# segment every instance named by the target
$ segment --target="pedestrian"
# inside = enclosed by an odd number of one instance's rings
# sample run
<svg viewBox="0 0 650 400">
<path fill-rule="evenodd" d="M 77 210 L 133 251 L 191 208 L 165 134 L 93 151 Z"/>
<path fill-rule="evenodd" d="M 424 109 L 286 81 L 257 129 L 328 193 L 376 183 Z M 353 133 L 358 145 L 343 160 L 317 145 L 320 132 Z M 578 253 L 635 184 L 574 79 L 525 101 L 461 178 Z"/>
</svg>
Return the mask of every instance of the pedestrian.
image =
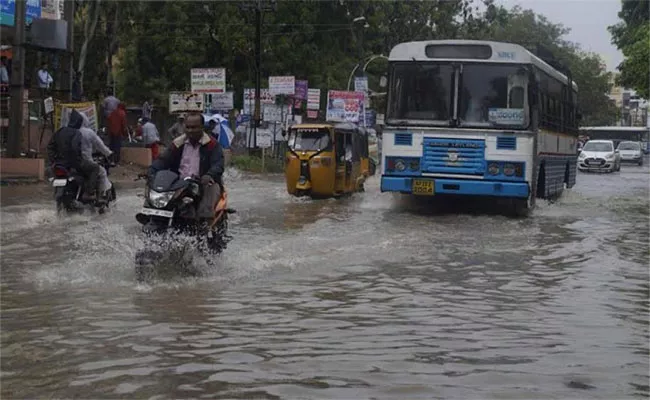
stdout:
<svg viewBox="0 0 650 400">
<path fill-rule="evenodd" d="M 0 58 L 0 83 L 4 85 L 8 85 L 9 83 L 9 76 L 7 64 L 7 57 L 3 56 L 1 57 Z"/>
<path fill-rule="evenodd" d="M 113 153 L 113 162 L 117 165 L 120 161 L 120 154 L 123 140 L 129 136 L 128 126 L 126 116 L 126 108 L 123 103 L 119 103 L 114 111 L 110 113 L 107 119 L 107 126 L 110 139 L 109 147 Z"/>
<path fill-rule="evenodd" d="M 152 161 L 157 159 L 159 154 L 159 149 L 160 137 L 157 128 L 154 123 L 150 120 L 146 118 L 142 118 L 142 124 L 141 129 L 142 135 L 142 139 L 145 146 L 151 149 Z"/>
<path fill-rule="evenodd" d="M 151 120 L 152 116 L 153 108 L 153 99 L 149 100 L 151 101 L 145 101 L 142 107 L 142 118 L 145 119 Z"/>
<path fill-rule="evenodd" d="M 167 132 L 169 137 L 168 143 L 169 142 L 170 143 L 176 138 L 184 134 L 185 132 L 185 119 L 184 115 L 180 114 L 179 116 L 178 114 L 177 120 Z"/>
<path fill-rule="evenodd" d="M 50 88 L 53 82 L 53 78 L 48 71 L 48 64 L 44 61 L 37 73 L 38 81 L 38 86 L 41 90 L 43 96 L 44 98 L 46 93 Z"/>
</svg>

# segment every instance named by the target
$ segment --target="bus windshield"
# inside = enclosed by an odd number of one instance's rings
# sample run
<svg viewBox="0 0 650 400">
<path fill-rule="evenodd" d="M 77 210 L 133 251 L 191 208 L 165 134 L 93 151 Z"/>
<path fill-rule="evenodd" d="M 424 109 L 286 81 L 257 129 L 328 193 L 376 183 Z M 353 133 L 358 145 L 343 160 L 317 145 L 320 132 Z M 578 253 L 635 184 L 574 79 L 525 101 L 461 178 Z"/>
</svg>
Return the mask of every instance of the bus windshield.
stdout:
<svg viewBox="0 0 650 400">
<path fill-rule="evenodd" d="M 454 71 L 451 64 L 407 62 L 394 64 L 392 69 L 390 90 L 390 100 L 387 119 L 394 120 L 425 121 L 430 124 L 448 125 L 452 113 L 451 106 L 453 93 L 452 84 Z"/>
<path fill-rule="evenodd" d="M 459 90 L 459 126 L 470 127 L 494 127 L 505 126 L 517 128 L 527 128 L 529 120 L 529 112 L 527 95 L 528 79 L 528 71 L 521 66 L 486 64 L 463 64 L 461 83 Z"/>
<path fill-rule="evenodd" d="M 291 130 L 290 136 L 288 142 L 288 146 L 295 151 L 319 151 L 327 148 L 330 143 L 330 133 L 328 129 L 324 128 L 296 128 Z"/>
<path fill-rule="evenodd" d="M 460 127 L 500 128 L 523 129 L 528 128 L 530 109 L 528 103 L 528 71 L 523 65 L 476 63 L 450 64 L 452 63 L 412 62 L 397 62 L 392 65 L 389 103 L 387 120 L 392 124 L 420 124 L 451 126 L 454 118 L 454 101 L 458 102 L 457 120 Z M 458 90 L 456 95 L 454 81 L 455 69 L 460 71 Z"/>
</svg>

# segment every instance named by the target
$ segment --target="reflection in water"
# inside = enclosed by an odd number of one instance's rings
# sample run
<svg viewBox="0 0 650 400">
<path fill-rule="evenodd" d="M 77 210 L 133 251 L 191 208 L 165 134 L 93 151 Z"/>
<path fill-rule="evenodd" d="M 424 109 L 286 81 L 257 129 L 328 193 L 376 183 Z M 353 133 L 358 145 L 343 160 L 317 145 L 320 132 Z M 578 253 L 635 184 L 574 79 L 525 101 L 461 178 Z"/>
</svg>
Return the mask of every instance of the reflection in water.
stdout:
<svg viewBox="0 0 650 400">
<path fill-rule="evenodd" d="M 632 167 L 612 176 L 580 175 L 577 189 L 566 193 L 555 205 L 543 204 L 526 221 L 485 213 L 422 212 L 407 207 L 410 201 L 379 193 L 377 177 L 368 181 L 366 192 L 343 200 L 310 201 L 288 197 L 280 178 L 229 181 L 231 202 L 238 210 L 230 226 L 234 239 L 206 277 L 139 285 L 134 282 L 133 254 L 141 244 L 133 212 L 142 202 L 133 192 L 125 193 L 109 215 L 67 220 L 33 217 L 48 213 L 31 205 L 2 208 L 2 397 L 30 397 L 229 398 L 619 398 L 648 397 L 648 239 L 648 174 Z"/>
</svg>

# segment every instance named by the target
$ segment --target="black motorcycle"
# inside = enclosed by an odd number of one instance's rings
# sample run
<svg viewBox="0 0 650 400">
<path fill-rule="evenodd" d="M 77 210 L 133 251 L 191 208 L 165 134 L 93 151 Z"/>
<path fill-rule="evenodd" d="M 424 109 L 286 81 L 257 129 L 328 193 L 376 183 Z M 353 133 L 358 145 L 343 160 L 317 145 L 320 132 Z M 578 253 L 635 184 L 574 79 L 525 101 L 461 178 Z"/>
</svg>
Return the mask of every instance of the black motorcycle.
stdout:
<svg viewBox="0 0 650 400">
<path fill-rule="evenodd" d="M 136 219 L 142 226 L 145 237 L 145 248 L 136 253 L 136 275 L 139 280 L 144 280 L 154 272 L 155 266 L 165 255 L 165 243 L 172 235 L 180 233 L 195 238 L 197 247 L 212 255 L 220 254 L 226 247 L 231 238 L 228 234 L 228 214 L 236 212 L 227 205 L 227 193 L 222 184 L 220 198 L 215 208 L 214 218 L 210 221 L 198 221 L 195 217 L 196 208 L 202 197 L 200 181 L 197 177 L 180 178 L 178 174 L 169 170 L 164 170 L 158 172 L 152 179 L 148 179 L 144 197 L 144 204 L 141 210 L 136 215 Z M 184 275 L 198 275 L 199 272 L 187 268 L 180 272 Z M 138 179 L 149 178 L 145 175 L 140 175 Z"/>
<path fill-rule="evenodd" d="M 82 212 L 88 205 L 95 209 L 100 213 L 104 213 L 111 203 L 116 200 L 116 194 L 114 184 L 104 195 L 89 201 L 84 199 L 83 194 L 88 180 L 76 169 L 70 169 L 60 164 L 55 164 L 52 168 L 53 178 L 51 178 L 51 184 L 54 189 L 54 195 L 56 203 L 57 212 L 65 211 L 70 212 Z M 100 154 L 93 154 L 93 161 L 106 169 L 107 175 L 109 174 L 110 165 L 106 157 Z"/>
</svg>

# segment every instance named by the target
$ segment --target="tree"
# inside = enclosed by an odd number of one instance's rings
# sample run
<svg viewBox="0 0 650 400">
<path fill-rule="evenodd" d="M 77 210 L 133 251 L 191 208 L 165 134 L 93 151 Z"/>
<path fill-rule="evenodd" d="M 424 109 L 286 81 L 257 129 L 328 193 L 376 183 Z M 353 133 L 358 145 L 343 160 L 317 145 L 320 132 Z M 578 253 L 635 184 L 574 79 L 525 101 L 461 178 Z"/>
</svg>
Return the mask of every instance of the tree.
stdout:
<svg viewBox="0 0 650 400">
<path fill-rule="evenodd" d="M 77 16 L 81 18 L 84 22 L 83 29 L 83 41 L 80 49 L 78 53 L 78 65 L 76 71 L 79 82 L 82 91 L 83 93 L 84 72 L 87 59 L 88 49 L 89 43 L 93 40 L 95 33 L 97 24 L 101 10 L 101 0 L 96 0 L 94 1 L 86 1 L 82 2 L 82 7 L 76 8 L 77 12 Z"/>
<path fill-rule="evenodd" d="M 612 41 L 623 53 L 625 59 L 618 67 L 620 74 L 617 79 L 617 83 L 627 88 L 633 89 L 643 98 L 650 99 L 650 3 L 646 0 L 624 0 L 618 16 L 622 21 L 608 28 L 612 36 Z"/>
</svg>

